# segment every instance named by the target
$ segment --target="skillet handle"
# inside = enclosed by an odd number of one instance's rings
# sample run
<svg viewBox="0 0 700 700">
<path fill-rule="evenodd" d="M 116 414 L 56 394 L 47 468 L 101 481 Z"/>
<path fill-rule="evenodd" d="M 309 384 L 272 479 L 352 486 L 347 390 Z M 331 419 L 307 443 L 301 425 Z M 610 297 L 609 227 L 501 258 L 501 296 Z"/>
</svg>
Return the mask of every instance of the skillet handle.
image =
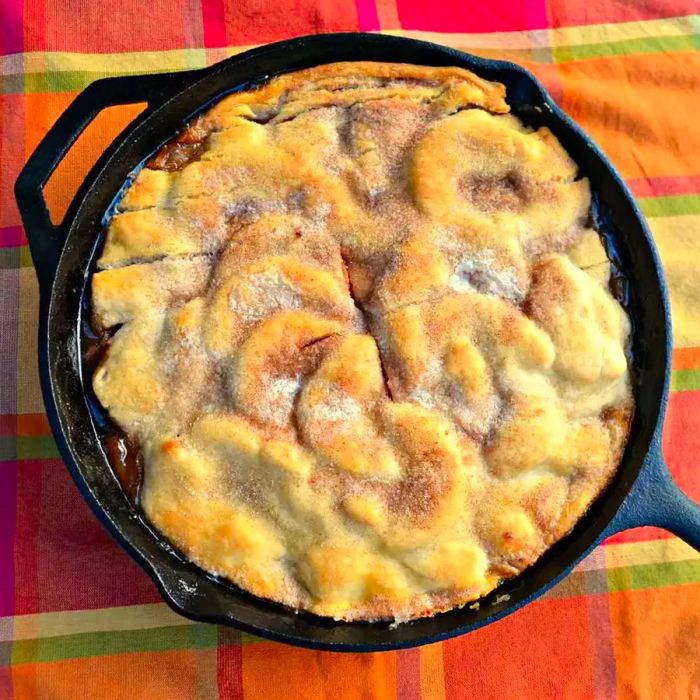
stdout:
<svg viewBox="0 0 700 700">
<path fill-rule="evenodd" d="M 43 194 L 43 187 L 52 173 L 70 149 L 78 137 L 99 112 L 111 106 L 141 102 L 147 102 L 150 110 L 159 106 L 184 86 L 199 71 L 184 71 L 175 73 L 130 76 L 100 79 L 92 83 L 78 95 L 47 133 L 27 161 L 15 184 L 15 195 L 42 292 L 51 286 L 65 238 L 65 226 L 67 215 L 59 225 L 52 224 Z"/>
<path fill-rule="evenodd" d="M 687 497 L 675 484 L 668 471 L 661 453 L 661 448 L 657 439 L 647 457 L 638 478 L 615 516 L 606 529 L 604 535 L 606 537 L 626 529 L 647 525 L 657 526 L 672 532 L 700 552 L 700 506 Z"/>
</svg>

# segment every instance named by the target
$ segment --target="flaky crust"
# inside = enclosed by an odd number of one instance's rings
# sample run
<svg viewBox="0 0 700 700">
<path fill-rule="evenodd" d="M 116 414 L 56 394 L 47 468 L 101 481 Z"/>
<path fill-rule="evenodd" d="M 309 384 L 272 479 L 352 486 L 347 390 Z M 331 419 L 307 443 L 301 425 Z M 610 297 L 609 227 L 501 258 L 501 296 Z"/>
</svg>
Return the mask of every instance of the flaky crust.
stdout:
<svg viewBox="0 0 700 700">
<path fill-rule="evenodd" d="M 96 395 L 118 425 L 140 446 L 145 470 L 140 504 L 150 521 L 192 561 L 260 596 L 335 619 L 413 619 L 474 601 L 531 564 L 574 525 L 615 472 L 626 442 L 632 407 L 626 349 L 630 332 L 628 317 L 609 291 L 610 264 L 598 233 L 587 227 L 591 190 L 574 163 L 548 129 L 530 130 L 508 111 L 504 88 L 461 69 L 375 63 L 341 63 L 288 74 L 219 100 L 134 177 L 111 220 L 92 284 L 93 322 L 98 329 L 116 331 L 92 379 Z"/>
</svg>

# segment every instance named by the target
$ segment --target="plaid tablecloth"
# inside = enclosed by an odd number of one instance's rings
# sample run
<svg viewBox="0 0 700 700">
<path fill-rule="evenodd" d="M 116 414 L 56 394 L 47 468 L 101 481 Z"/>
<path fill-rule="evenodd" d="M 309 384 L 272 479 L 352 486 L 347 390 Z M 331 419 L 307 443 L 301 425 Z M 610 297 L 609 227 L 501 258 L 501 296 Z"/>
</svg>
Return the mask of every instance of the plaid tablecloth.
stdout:
<svg viewBox="0 0 700 700">
<path fill-rule="evenodd" d="M 690 496 L 700 500 L 700 104 L 700 21 L 698 0 L 459 0 L 424 2 L 417 0 L 146 0 L 0 0 L 0 674 L 0 698 L 262 698 L 549 698 L 634 698 L 694 700 L 700 699 L 700 557 L 675 537 L 647 527 L 607 541 L 543 599 L 485 629 L 445 643 L 394 653 L 346 656 L 295 649 L 180 618 L 161 602 L 152 583 L 108 537 L 83 503 L 59 458 L 43 413 L 36 367 L 37 284 L 11 189 L 19 169 L 53 121 L 85 85 L 102 76 L 204 67 L 252 45 L 306 33 L 343 30 L 381 31 L 436 41 L 481 55 L 513 59 L 536 73 L 559 103 L 596 139 L 626 178 L 650 221 L 670 282 L 675 330 L 673 386 L 664 438 L 665 455 L 676 480 Z M 104 111 L 80 141 L 46 188 L 53 214 L 59 218 L 89 164 L 139 108 L 127 107 Z"/>
</svg>

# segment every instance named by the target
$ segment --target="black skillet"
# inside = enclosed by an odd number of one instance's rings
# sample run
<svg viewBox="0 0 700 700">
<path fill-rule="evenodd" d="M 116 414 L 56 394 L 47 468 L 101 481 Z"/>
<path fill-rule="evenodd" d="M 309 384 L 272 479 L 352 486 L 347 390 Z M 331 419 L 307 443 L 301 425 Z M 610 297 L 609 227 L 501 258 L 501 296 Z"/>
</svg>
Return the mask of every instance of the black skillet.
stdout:
<svg viewBox="0 0 700 700">
<path fill-rule="evenodd" d="M 167 604 L 193 620 L 225 624 L 271 639 L 312 648 L 349 651 L 387 650 L 434 642 L 473 630 L 508 614 L 542 594 L 570 571 L 602 538 L 620 530 L 647 524 L 669 529 L 700 550 L 700 507 L 685 497 L 671 481 L 661 454 L 661 427 L 667 395 L 671 347 L 671 326 L 666 288 L 659 260 L 646 224 L 620 176 L 591 140 L 559 109 L 532 75 L 514 64 L 477 58 L 442 46 L 395 37 L 364 34 L 339 34 L 302 37 L 252 50 L 205 69 L 178 73 L 111 78 L 95 81 L 63 113 L 33 153 L 16 182 L 16 196 L 40 284 L 39 354 L 41 383 L 47 413 L 58 447 L 81 493 L 111 534 L 154 580 Z M 591 181 L 598 227 L 607 239 L 610 253 L 628 281 L 628 308 L 634 323 L 633 346 L 636 410 L 629 442 L 616 477 L 572 531 L 530 568 L 483 599 L 478 609 L 464 608 L 406 624 L 335 622 L 304 613 L 300 614 L 257 598 L 212 577 L 186 561 L 151 530 L 121 490 L 96 434 L 96 417 L 85 396 L 81 347 L 81 314 L 93 258 L 103 227 L 104 216 L 131 171 L 181 128 L 186 119 L 223 93 L 276 74 L 333 61 L 368 60 L 465 67 L 485 78 L 504 83 L 513 112 L 531 126 L 548 125 Z M 108 106 L 146 101 L 149 107 L 110 145 L 82 183 L 60 225 L 51 225 L 42 191 L 43 185 L 81 132 L 100 111 Z"/>
</svg>

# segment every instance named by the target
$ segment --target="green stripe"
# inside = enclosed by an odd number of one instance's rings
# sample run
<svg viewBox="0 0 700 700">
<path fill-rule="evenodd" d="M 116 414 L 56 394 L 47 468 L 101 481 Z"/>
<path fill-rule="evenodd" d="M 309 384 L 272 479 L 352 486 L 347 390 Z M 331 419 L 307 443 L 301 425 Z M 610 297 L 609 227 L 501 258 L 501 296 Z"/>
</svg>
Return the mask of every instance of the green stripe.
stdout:
<svg viewBox="0 0 700 700">
<path fill-rule="evenodd" d="M 29 459 L 50 458 L 59 457 L 59 452 L 56 444 L 51 436 L 23 436 L 19 437 L 0 437 L 0 460 Z"/>
<path fill-rule="evenodd" d="M 700 557 L 692 560 L 640 565 L 636 566 L 608 569 L 608 583 L 610 591 L 618 591 L 650 588 L 700 582 Z"/>
<path fill-rule="evenodd" d="M 653 197 L 636 199 L 643 213 L 648 217 L 674 216 L 685 215 L 700 214 L 700 194 L 691 194 L 687 195 L 676 195 Z"/>
<path fill-rule="evenodd" d="M 0 82 L 0 93 L 9 94 L 26 93 L 30 94 L 47 93 L 76 92 L 83 89 L 93 82 L 101 78 L 158 72 L 158 67 L 149 67 L 148 70 L 136 68 L 132 70 L 120 70 L 115 72 L 82 70 L 72 71 L 52 71 L 21 74 L 12 74 L 4 76 Z M 201 68 L 207 65 L 205 53 L 203 51 L 200 56 L 195 56 L 188 60 L 187 69 Z"/>
<path fill-rule="evenodd" d="M 23 265 L 21 265 L 22 257 L 22 250 L 27 246 L 15 246 L 9 247 L 0 248 L 0 269 L 17 269 Z"/>
<path fill-rule="evenodd" d="M 19 266 L 23 268 L 24 267 L 33 267 L 33 262 L 28 244 L 20 247 L 19 258 Z"/>
<path fill-rule="evenodd" d="M 691 369 L 675 370 L 672 373 L 670 387 L 671 391 L 681 392 L 682 391 L 691 391 L 700 389 L 700 368 L 695 368 Z"/>
<path fill-rule="evenodd" d="M 686 17 L 686 21 L 688 26 L 694 37 L 694 46 L 696 50 L 700 49 L 700 14 L 690 15 L 691 16 Z"/>
<path fill-rule="evenodd" d="M 26 243 L 20 246 L 0 247 L 0 269 L 15 269 L 33 267 L 33 264 L 29 247 Z"/>
<path fill-rule="evenodd" d="M 16 440 L 17 459 L 27 459 L 50 458 L 59 457 L 59 452 L 56 444 L 54 440 L 51 436 L 33 436 L 29 437 L 17 437 Z"/>
<path fill-rule="evenodd" d="M 558 63 L 574 60 L 644 53 L 653 53 L 687 51 L 693 51 L 695 47 L 695 34 L 678 36 L 660 37 L 649 36 L 645 37 L 612 42 L 564 46 L 551 48 L 554 59 Z"/>
<path fill-rule="evenodd" d="M 159 652 L 186 649 L 207 649 L 216 647 L 219 643 L 219 628 L 214 625 L 193 623 L 182 625 L 139 630 L 119 631 L 108 631 L 16 641 L 12 643 L 11 665 L 30 663 L 59 661 L 76 658 L 139 652 Z M 229 643 L 254 643 L 262 640 L 251 635 L 235 633 L 235 638 L 229 639 Z"/>
<path fill-rule="evenodd" d="M 69 635 L 33 640 L 20 641 L 13 644 L 11 659 L 12 664 L 55 661 L 82 657 L 111 655 L 120 653 L 169 651 L 193 647 L 199 648 L 217 646 L 217 634 L 216 627 L 207 625 L 183 625 L 183 626 L 127 631 L 90 633 L 78 635 Z"/>
<path fill-rule="evenodd" d="M 25 93 L 42 93 L 69 92 L 81 90 L 94 81 L 112 75 L 108 72 L 78 71 L 63 72 L 31 73 L 25 75 L 23 88 Z M 119 75 L 133 75 L 144 71 L 121 71 Z"/>
</svg>

